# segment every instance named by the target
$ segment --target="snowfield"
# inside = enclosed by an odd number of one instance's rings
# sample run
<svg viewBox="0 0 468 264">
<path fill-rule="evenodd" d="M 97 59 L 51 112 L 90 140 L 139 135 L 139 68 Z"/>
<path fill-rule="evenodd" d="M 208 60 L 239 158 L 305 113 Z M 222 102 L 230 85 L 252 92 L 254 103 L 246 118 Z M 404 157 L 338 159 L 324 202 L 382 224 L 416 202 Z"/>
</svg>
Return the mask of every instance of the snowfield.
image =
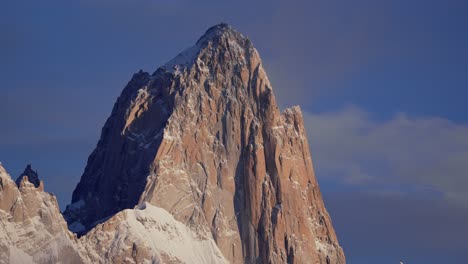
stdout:
<svg viewBox="0 0 468 264">
<path fill-rule="evenodd" d="M 128 256 L 126 260 L 132 262 L 133 259 L 136 262 L 155 263 L 228 263 L 223 256 L 213 239 L 196 233 L 184 224 L 178 221 L 167 211 L 163 209 L 145 202 L 134 209 L 123 210 L 104 223 L 97 226 L 93 229 L 84 237 L 80 239 L 82 250 L 92 254 L 91 259 L 100 262 L 107 262 L 102 257 L 109 254 L 114 255 L 128 249 L 129 253 L 123 253 L 124 256 Z M 135 255 L 135 251 L 144 252 L 141 259 Z M 99 250 L 105 248 L 104 252 Z"/>
</svg>

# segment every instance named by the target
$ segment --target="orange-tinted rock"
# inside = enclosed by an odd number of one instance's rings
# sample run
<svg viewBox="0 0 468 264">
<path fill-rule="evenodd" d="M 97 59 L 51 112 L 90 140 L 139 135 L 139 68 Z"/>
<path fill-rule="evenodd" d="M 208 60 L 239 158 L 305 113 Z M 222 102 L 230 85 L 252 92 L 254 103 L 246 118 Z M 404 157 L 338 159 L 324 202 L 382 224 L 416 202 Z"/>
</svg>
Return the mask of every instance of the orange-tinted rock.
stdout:
<svg viewBox="0 0 468 264">
<path fill-rule="evenodd" d="M 83 225 L 84 229 L 78 231 L 85 232 L 94 226 L 96 221 L 141 203 L 148 202 L 171 213 L 177 221 L 184 223 L 203 238 L 212 237 L 226 259 L 232 263 L 345 263 L 343 252 L 339 245 L 329 216 L 325 208 L 315 176 L 300 108 L 296 107 L 280 112 L 259 55 L 249 40 L 224 23 L 210 29 L 200 38 L 195 46 L 188 49 L 151 75 L 141 72 L 134 76 L 122 93 L 105 125 L 98 145 L 89 158 L 85 172 L 73 195 L 73 204 L 67 208 L 66 216 L 69 223 Z"/>
</svg>

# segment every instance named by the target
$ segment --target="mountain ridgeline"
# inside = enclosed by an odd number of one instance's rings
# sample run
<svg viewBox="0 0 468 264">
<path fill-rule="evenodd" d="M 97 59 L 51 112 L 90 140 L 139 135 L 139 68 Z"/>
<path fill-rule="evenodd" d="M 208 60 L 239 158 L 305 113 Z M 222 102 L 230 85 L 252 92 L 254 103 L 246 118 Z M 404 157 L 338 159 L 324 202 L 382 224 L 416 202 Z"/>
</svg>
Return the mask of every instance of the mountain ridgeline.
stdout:
<svg viewBox="0 0 468 264">
<path fill-rule="evenodd" d="M 78 234 L 79 239 L 67 230 L 62 237 L 69 237 L 74 258 L 84 263 L 321 263 L 345 263 L 345 258 L 326 210 L 314 172 L 302 116 L 299 106 L 282 111 L 278 109 L 272 88 L 259 55 L 250 40 L 225 23 L 211 28 L 191 47 L 151 74 L 141 71 L 134 75 L 122 92 L 102 130 L 101 138 L 89 158 L 84 172 L 64 213 L 69 229 Z"/>
</svg>

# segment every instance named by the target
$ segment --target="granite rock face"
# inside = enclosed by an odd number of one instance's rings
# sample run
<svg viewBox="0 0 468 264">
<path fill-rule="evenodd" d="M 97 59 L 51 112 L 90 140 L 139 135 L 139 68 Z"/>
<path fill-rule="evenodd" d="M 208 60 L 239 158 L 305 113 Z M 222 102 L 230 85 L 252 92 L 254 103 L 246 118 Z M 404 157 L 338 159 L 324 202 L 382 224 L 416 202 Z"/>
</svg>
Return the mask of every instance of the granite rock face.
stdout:
<svg viewBox="0 0 468 264">
<path fill-rule="evenodd" d="M 133 217 L 128 210 L 146 204 L 168 212 L 176 223 L 182 223 L 190 229 L 190 234 L 208 243 L 209 252 L 220 252 L 222 258 L 212 258 L 211 263 L 226 261 L 233 263 L 345 263 L 345 258 L 324 205 L 314 172 L 300 108 L 294 107 L 281 112 L 277 107 L 273 91 L 258 53 L 249 40 L 226 24 L 220 24 L 209 29 L 195 44 L 152 74 L 141 71 L 134 75 L 116 102 L 96 148 L 90 156 L 84 173 L 73 195 L 72 204 L 67 207 L 65 217 L 71 230 L 86 235 L 80 240 L 95 241 L 85 243 L 89 252 L 99 252 L 102 248 L 92 249 L 104 228 L 126 230 L 122 223 Z M 151 248 L 143 244 L 134 246 L 134 252 L 145 252 L 138 256 L 144 259 L 154 259 Z M 107 251 L 106 256 L 110 259 L 122 257 L 119 250 Z M 124 248 L 132 248 L 129 241 L 123 241 Z M 160 254 L 159 261 L 172 262 L 166 258 Z M 116 238 L 109 234 L 107 242 Z M 211 240 L 217 245 L 213 248 Z"/>
<path fill-rule="evenodd" d="M 0 263 L 83 263 L 86 261 L 81 256 L 76 235 L 70 232 L 65 221 L 60 213 L 56 198 L 52 195 L 44 191 L 42 180 L 37 187 L 29 181 L 28 176 L 22 176 L 18 187 L 5 170 L 0 164 Z"/>
<path fill-rule="evenodd" d="M 81 264 L 94 263 L 193 263 L 201 264 L 206 263 L 228 263 L 214 241 L 212 237 L 202 237 L 183 223 L 176 220 L 170 213 L 163 209 L 147 203 L 140 204 L 137 208 L 123 210 L 101 224 L 99 224 L 84 236 L 78 239 L 76 235 L 69 231 L 54 196 L 44 191 L 42 180 L 38 188 L 28 181 L 28 176 L 23 177 L 18 187 L 0 164 L 0 264 L 59 263 Z"/>
<path fill-rule="evenodd" d="M 195 44 L 152 74 L 141 72 L 135 74 L 118 99 L 102 131 L 101 139 L 90 157 L 84 174 L 73 194 L 72 204 L 68 206 L 65 214 L 69 227 L 61 214 L 55 197 L 45 191 L 36 171 L 29 165 L 15 183 L 0 164 L 0 263 L 345 263 L 345 257 L 339 245 L 329 216 L 325 208 L 315 176 L 300 109 L 295 107 L 281 111 L 277 107 L 271 85 L 263 68 L 260 56 L 249 40 L 224 23 L 209 29 Z M 81 235 L 79 239 L 68 228 Z"/>
</svg>

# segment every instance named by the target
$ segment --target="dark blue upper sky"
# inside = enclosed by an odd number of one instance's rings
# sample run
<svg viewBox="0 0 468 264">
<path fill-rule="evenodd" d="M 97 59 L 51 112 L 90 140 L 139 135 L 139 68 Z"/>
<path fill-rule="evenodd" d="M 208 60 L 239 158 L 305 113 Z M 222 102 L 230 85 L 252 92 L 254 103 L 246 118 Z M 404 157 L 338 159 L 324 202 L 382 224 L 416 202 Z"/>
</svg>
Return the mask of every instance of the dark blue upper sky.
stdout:
<svg viewBox="0 0 468 264">
<path fill-rule="evenodd" d="M 430 0 L 284 1 L 167 1 L 147 0 L 19 1 L 0 2 L 0 160 L 14 178 L 31 162 L 45 182 L 46 189 L 56 195 L 62 208 L 70 201 L 71 193 L 83 172 L 87 157 L 97 143 L 100 131 L 117 97 L 133 73 L 141 69 L 151 72 L 185 48 L 192 45 L 207 28 L 222 21 L 229 23 L 251 39 L 261 54 L 281 108 L 299 104 L 303 110 L 318 180 L 349 263 L 444 263 L 468 263 L 468 190 L 468 171 L 465 165 L 468 159 L 468 2 L 463 0 L 434 1 Z"/>
</svg>

